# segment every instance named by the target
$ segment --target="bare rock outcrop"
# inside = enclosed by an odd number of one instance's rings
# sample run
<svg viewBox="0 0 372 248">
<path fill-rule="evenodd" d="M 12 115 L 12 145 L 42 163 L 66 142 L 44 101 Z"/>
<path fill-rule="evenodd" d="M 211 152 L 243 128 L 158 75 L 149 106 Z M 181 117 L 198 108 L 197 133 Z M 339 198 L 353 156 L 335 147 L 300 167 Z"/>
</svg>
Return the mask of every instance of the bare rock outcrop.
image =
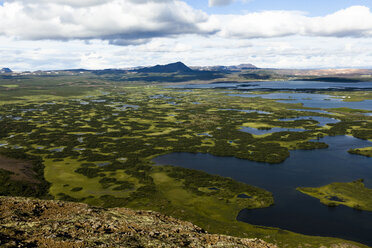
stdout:
<svg viewBox="0 0 372 248">
<path fill-rule="evenodd" d="M 0 247 L 129 247 L 240 247 L 263 248 L 276 248 L 276 246 L 257 239 L 244 239 L 222 235 L 210 234 L 189 222 L 183 221 L 151 211 L 136 211 L 124 208 L 108 209 L 91 207 L 85 204 L 56 201 L 46 201 L 27 198 L 11 197 L 0 197 Z"/>
</svg>

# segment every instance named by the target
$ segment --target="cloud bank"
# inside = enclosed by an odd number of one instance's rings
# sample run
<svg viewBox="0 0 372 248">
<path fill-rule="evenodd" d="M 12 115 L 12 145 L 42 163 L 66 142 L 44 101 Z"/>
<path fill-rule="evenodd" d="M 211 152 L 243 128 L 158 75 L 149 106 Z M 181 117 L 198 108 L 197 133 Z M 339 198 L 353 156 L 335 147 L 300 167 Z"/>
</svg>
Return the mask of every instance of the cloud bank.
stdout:
<svg viewBox="0 0 372 248">
<path fill-rule="evenodd" d="M 97 39 L 108 40 L 114 44 L 124 45 L 141 43 L 155 37 L 162 37 L 189 34 L 211 34 L 219 30 L 209 22 L 209 17 L 203 12 L 192 8 L 184 2 L 176 0 L 108 0 L 104 1 L 90 0 L 81 1 L 67 0 L 55 0 L 51 1 L 43 0 L 36 1 L 26 0 L 13 0 L 0 7 L 0 35 L 21 39 L 36 40 L 50 39 L 55 40 L 63 40 L 80 39 L 84 40 Z"/>
<path fill-rule="evenodd" d="M 232 15 L 210 15 L 189 5 L 181 0 L 4 0 L 0 6 L 0 67 L 9 67 L 15 70 L 57 69 L 70 68 L 86 68 L 93 69 L 116 68 L 143 65 L 164 64 L 174 61 L 182 61 L 190 65 L 227 65 L 245 63 L 252 63 L 260 67 L 295 68 L 358 67 L 372 67 L 372 14 L 370 9 L 364 6 L 352 6 L 324 16 L 310 16 L 306 13 L 293 11 L 266 11 Z M 214 0 L 212 4 L 224 4 L 232 1 Z"/>
<path fill-rule="evenodd" d="M 294 35 L 328 37 L 372 37 L 372 14 L 369 8 L 362 6 L 352 6 L 329 15 L 321 17 L 308 17 L 305 13 L 293 11 L 268 11 L 253 13 L 243 15 L 219 16 L 217 18 L 223 23 L 220 34 L 225 37 L 252 38 L 265 38 L 280 37 Z"/>
<path fill-rule="evenodd" d="M 218 35 L 224 37 L 247 39 L 280 37 L 296 35 L 326 37 L 372 37 L 372 14 L 369 8 L 362 6 L 353 6 L 325 16 L 311 17 L 302 12 L 288 11 L 267 11 L 250 13 L 243 15 L 208 15 L 204 12 L 193 8 L 184 2 L 179 0 L 31 0 L 7 0 L 0 8 L 0 36 L 29 40 L 91 40 L 95 39 L 106 40 L 115 45 L 136 45 L 146 43 L 153 38 L 182 36 L 187 34 L 208 35 Z M 208 0 L 211 5 L 221 5 L 230 3 L 234 0 Z"/>
<path fill-rule="evenodd" d="M 234 0 L 209 0 L 208 3 L 210 7 L 217 6 L 223 6 L 228 5 L 234 2 Z"/>
</svg>

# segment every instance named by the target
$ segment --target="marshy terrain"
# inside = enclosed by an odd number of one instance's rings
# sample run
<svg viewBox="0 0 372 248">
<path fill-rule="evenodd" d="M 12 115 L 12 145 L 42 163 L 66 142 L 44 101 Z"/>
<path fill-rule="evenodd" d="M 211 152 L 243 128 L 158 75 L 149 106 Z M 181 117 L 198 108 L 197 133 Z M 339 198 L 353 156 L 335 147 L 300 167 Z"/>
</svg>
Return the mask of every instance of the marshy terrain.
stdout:
<svg viewBox="0 0 372 248">
<path fill-rule="evenodd" d="M 296 157 L 296 152 L 311 152 L 328 151 L 333 148 L 332 138 L 347 137 L 360 141 L 353 144 L 342 141 L 347 149 L 340 152 L 349 158 L 344 166 L 350 166 L 353 156 L 364 160 L 354 166 L 357 171 L 366 170 L 364 179 L 367 187 L 372 187 L 372 160 L 367 156 L 372 146 L 372 107 L 369 103 L 372 97 L 368 89 L 351 90 L 331 89 L 297 94 L 299 89 L 256 87 L 237 87 L 232 84 L 224 86 L 220 84 L 173 86 L 158 84 L 167 75 L 155 75 L 157 80 L 142 80 L 147 75 L 133 75 L 140 83 L 113 75 L 104 76 L 85 73 L 80 75 L 17 77 L 0 80 L 0 164 L 1 194 L 24 196 L 79 202 L 107 208 L 118 207 L 152 210 L 191 222 L 210 232 L 250 238 L 259 238 L 279 246 L 297 247 L 301 244 L 316 247 L 347 243 L 359 247 L 365 247 L 355 242 L 342 240 L 343 236 L 335 235 L 307 236 L 302 234 L 313 234 L 290 228 L 251 222 L 249 218 L 240 218 L 242 209 L 253 211 L 265 211 L 284 202 L 288 195 L 276 192 L 269 184 L 275 185 L 275 176 L 286 178 L 284 166 Z M 277 190 L 309 196 L 296 191 L 296 187 L 319 187 L 344 178 L 330 175 L 327 179 L 285 185 Z M 249 171 L 250 177 L 244 178 L 230 174 L 239 171 L 234 163 L 226 158 L 249 162 L 245 166 L 258 169 Z M 199 155 L 212 156 L 227 163 L 206 169 L 198 163 Z M 186 153 L 194 155 L 193 160 L 158 162 L 163 156 L 173 156 Z M 370 245 L 372 241 L 364 237 L 352 236 L 346 238 Z M 327 193 L 327 200 L 341 202 L 342 196 L 335 193 Z M 317 194 L 315 189 L 301 188 L 301 192 L 312 195 Z M 301 162 L 291 166 L 301 176 Z M 359 203 L 357 209 L 370 210 Z M 309 197 L 322 207 L 318 200 Z M 372 227 L 363 228 L 368 232 Z M 343 204 L 352 207 L 357 205 Z"/>
</svg>

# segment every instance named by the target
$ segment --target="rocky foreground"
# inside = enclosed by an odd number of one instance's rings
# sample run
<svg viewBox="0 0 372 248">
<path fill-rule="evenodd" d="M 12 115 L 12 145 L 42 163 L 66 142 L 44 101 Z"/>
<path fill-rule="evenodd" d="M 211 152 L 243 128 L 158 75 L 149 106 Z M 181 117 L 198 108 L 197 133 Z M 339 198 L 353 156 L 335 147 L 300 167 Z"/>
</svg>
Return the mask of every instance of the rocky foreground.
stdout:
<svg viewBox="0 0 372 248">
<path fill-rule="evenodd" d="M 0 197 L 0 247 L 241 247 L 264 248 L 276 248 L 276 246 L 257 239 L 245 239 L 221 235 L 209 234 L 202 229 L 190 223 L 150 211 L 138 211 L 122 208 L 110 209 L 96 208 L 84 204 L 58 201 L 46 201 L 26 198 L 10 197 Z"/>
</svg>

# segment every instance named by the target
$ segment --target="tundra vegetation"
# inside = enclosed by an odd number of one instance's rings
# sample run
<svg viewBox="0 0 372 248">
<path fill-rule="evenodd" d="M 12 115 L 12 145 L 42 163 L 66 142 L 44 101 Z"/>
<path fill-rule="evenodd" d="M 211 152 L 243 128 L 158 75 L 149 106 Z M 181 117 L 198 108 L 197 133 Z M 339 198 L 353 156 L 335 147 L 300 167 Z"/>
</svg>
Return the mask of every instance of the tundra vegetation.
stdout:
<svg viewBox="0 0 372 248">
<path fill-rule="evenodd" d="M 0 191 L 2 195 L 15 195 L 83 202 L 97 206 L 155 210 L 196 224 L 210 232 L 246 237 L 256 237 L 285 247 L 297 247 L 302 243 L 313 247 L 328 246 L 345 241 L 334 238 L 306 236 L 275 228 L 254 226 L 236 221 L 237 213 L 244 208 L 262 208 L 275 204 L 272 194 L 265 190 L 229 179 L 199 171 L 169 166 L 156 166 L 151 160 L 157 156 L 177 152 L 208 153 L 218 156 L 228 156 L 273 164 L 283 162 L 289 155 L 289 150 L 302 149 L 326 149 L 328 144 L 316 141 L 322 136 L 351 135 L 360 138 L 372 140 L 372 117 L 364 115 L 363 111 L 350 111 L 343 109 L 334 109 L 329 114 L 310 112 L 300 104 L 279 103 L 271 99 L 233 97 L 221 89 L 173 89 L 151 82 L 122 82 L 126 80 L 83 74 L 79 76 L 31 77 L 14 77 L 0 80 L 0 156 L 27 161 L 28 179 L 20 183 L 19 175 L 0 160 Z M 242 127 L 265 129 L 277 127 L 289 129 L 294 128 L 305 129 L 301 132 L 282 131 L 258 136 L 241 131 Z M 314 116 L 336 118 L 341 122 L 320 126 L 317 121 L 308 119 L 289 121 L 279 120 L 301 116 Z M 243 194 L 249 197 L 237 197 Z"/>
</svg>

